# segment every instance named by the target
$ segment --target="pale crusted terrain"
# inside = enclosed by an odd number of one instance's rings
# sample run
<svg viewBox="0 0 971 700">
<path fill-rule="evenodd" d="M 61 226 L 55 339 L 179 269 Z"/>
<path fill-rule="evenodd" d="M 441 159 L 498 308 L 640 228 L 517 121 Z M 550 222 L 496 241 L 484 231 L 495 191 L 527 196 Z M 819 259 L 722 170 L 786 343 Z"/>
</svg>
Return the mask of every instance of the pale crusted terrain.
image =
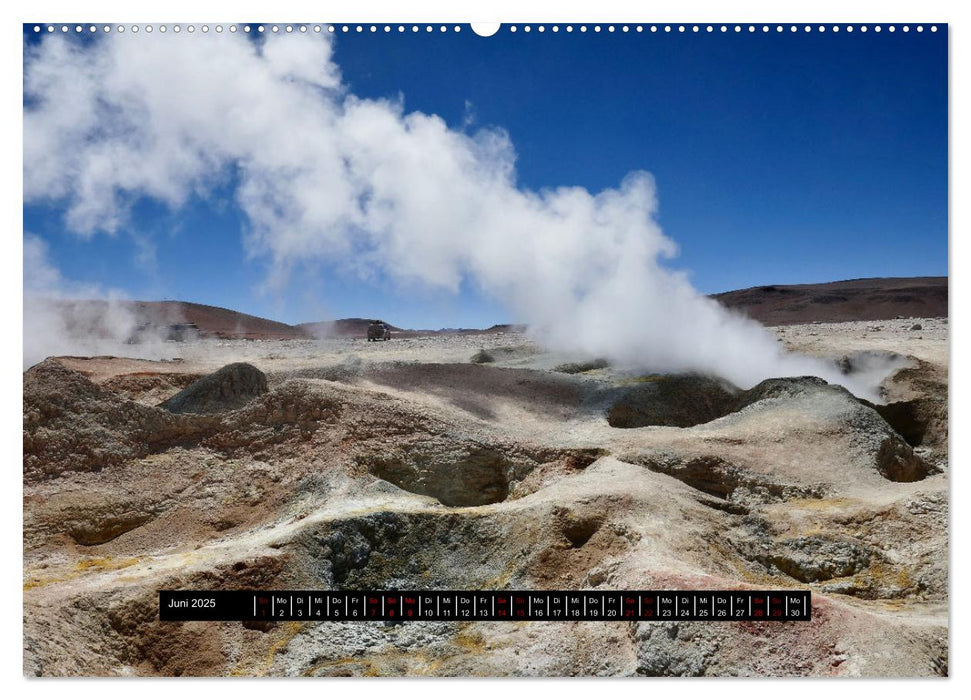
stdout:
<svg viewBox="0 0 971 700">
<path fill-rule="evenodd" d="M 922 676 L 947 674 L 947 324 L 941 319 L 901 319 L 872 323 L 818 324 L 775 328 L 786 347 L 835 360 L 856 374 L 897 367 L 884 383 L 886 405 L 865 405 L 843 389 L 807 379 L 771 381 L 747 391 L 710 378 L 661 376 L 607 367 L 581 371 L 566 365 L 592 359 L 553 355 L 516 333 L 399 339 L 391 341 L 210 341 L 172 345 L 168 361 L 65 357 L 30 368 L 24 375 L 24 673 L 31 675 L 705 675 Z M 394 626 L 375 623 L 158 623 L 158 588 L 721 588 L 770 587 L 812 588 L 814 607 L 811 623 L 414 623 Z M 232 362 L 249 362 L 267 375 L 267 388 L 245 373 L 246 400 L 235 401 L 232 378 L 192 382 Z M 172 412 L 158 405 L 183 391 L 178 406 L 204 405 L 205 412 Z M 494 361 L 475 365 L 469 359 L 482 348 Z"/>
</svg>

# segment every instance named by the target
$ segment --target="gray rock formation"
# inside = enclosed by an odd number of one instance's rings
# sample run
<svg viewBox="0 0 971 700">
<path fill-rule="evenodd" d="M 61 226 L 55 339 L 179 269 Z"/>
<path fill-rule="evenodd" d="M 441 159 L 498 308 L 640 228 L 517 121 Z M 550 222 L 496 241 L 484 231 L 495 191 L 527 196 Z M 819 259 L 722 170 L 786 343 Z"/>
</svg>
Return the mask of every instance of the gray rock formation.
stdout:
<svg viewBox="0 0 971 700">
<path fill-rule="evenodd" d="M 209 414 L 233 410 L 266 393 L 268 389 L 266 376 L 255 367 L 247 363 L 233 363 L 197 380 L 171 398 L 161 403 L 160 407 L 172 413 L 186 413 Z"/>
<path fill-rule="evenodd" d="M 648 426 L 664 426 L 687 427 L 711 421 L 732 411 L 736 406 L 739 389 L 726 381 L 698 375 L 663 375 L 643 378 L 622 393 L 610 406 L 607 412 L 607 420 L 612 427 L 629 428 Z"/>
<path fill-rule="evenodd" d="M 470 359 L 470 362 L 477 364 L 481 364 L 490 363 L 494 362 L 494 356 L 483 349 L 479 349 Z"/>
</svg>

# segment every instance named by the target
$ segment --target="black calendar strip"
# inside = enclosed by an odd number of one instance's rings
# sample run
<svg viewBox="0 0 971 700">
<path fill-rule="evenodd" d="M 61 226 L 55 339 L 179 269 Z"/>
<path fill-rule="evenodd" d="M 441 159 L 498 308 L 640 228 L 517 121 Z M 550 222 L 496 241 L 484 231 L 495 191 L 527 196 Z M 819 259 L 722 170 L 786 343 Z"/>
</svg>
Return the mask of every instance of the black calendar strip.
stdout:
<svg viewBox="0 0 971 700">
<path fill-rule="evenodd" d="M 261 591 L 247 590 L 225 591 L 182 591 L 164 590 L 159 593 L 160 621 L 371 621 L 394 622 L 427 621 L 749 621 L 767 622 L 811 620 L 811 591 L 407 591 Z"/>
</svg>

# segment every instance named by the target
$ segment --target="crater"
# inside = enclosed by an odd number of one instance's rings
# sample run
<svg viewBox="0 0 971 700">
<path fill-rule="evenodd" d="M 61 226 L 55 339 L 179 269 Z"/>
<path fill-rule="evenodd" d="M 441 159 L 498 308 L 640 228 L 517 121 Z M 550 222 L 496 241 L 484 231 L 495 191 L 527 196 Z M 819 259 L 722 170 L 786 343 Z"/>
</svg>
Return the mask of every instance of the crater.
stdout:
<svg viewBox="0 0 971 700">
<path fill-rule="evenodd" d="M 745 513 L 744 503 L 770 503 L 796 499 L 817 499 L 825 496 L 826 489 L 821 485 L 800 485 L 771 480 L 764 475 L 745 470 L 718 456 L 710 455 L 688 458 L 679 458 L 649 455 L 625 455 L 620 460 L 646 467 L 652 471 L 670 476 L 715 499 L 703 498 L 698 499 L 702 504 L 735 514 Z"/>
<path fill-rule="evenodd" d="M 602 517 L 579 517 L 571 513 L 564 516 L 561 526 L 563 535 L 570 543 L 573 548 L 578 548 L 582 547 L 594 536 L 601 526 L 603 522 Z"/>
<path fill-rule="evenodd" d="M 405 490 L 421 495 L 434 497 L 446 506 L 475 506 L 501 502 L 509 495 L 508 459 L 502 452 L 488 447 L 477 446 L 445 447 L 440 448 L 398 449 L 388 453 L 371 455 L 360 459 L 373 474 Z"/>
<path fill-rule="evenodd" d="M 518 551 L 510 548 L 500 526 L 489 516 L 471 516 L 454 511 L 413 513 L 379 511 L 361 516 L 333 520 L 319 529 L 306 532 L 287 549 L 292 556 L 288 561 L 289 570 L 308 586 L 313 588 L 376 589 L 394 588 L 417 589 L 444 587 L 457 589 L 486 587 L 486 582 L 500 575 Z"/>
</svg>

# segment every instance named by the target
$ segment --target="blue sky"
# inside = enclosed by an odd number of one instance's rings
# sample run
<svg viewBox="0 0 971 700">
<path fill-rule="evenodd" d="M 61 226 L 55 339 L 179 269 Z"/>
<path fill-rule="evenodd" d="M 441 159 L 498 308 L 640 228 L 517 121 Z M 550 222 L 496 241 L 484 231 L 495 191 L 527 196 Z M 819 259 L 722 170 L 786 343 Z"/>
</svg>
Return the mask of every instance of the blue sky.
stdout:
<svg viewBox="0 0 971 700">
<path fill-rule="evenodd" d="M 533 190 L 575 184 L 594 192 L 618 185 L 628 172 L 645 169 L 657 179 L 660 227 L 679 245 L 680 254 L 666 265 L 687 271 L 698 291 L 709 293 L 762 284 L 816 282 L 860 277 L 947 275 L 947 32 L 722 34 L 522 33 L 477 37 L 465 27 L 462 33 L 337 35 L 334 56 L 348 90 L 359 97 L 403 97 L 405 110 L 438 114 L 453 128 L 503 127 L 516 148 L 518 186 Z M 381 316 L 408 327 L 481 326 L 515 319 L 468 282 L 457 296 L 363 280 L 325 264 L 296 271 L 283 291 L 267 294 L 259 288 L 268 271 L 267 260 L 247 258 L 241 240 L 247 221 L 234 202 L 232 180 L 174 212 L 149 199 L 136 202 L 129 222 L 116 235 L 96 234 L 87 240 L 64 229 L 65 202 L 31 203 L 24 208 L 24 229 L 43 238 L 63 278 L 120 290 L 138 299 L 177 299 L 224 306 L 293 323 L 330 317 Z"/>
</svg>

